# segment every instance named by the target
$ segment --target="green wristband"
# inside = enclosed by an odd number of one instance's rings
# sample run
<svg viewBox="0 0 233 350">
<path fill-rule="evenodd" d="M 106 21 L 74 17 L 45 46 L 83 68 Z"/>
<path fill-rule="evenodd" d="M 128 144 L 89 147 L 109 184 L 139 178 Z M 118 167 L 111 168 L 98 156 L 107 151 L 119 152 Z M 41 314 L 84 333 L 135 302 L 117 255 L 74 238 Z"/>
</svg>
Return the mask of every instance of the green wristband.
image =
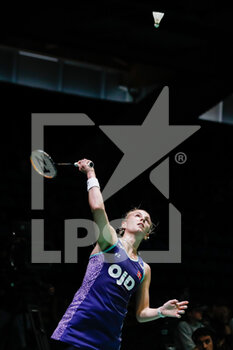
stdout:
<svg viewBox="0 0 233 350">
<path fill-rule="evenodd" d="M 159 308 L 157 309 L 158 315 L 160 318 L 165 318 L 166 316 L 162 314 L 161 309 L 162 308 Z"/>
</svg>

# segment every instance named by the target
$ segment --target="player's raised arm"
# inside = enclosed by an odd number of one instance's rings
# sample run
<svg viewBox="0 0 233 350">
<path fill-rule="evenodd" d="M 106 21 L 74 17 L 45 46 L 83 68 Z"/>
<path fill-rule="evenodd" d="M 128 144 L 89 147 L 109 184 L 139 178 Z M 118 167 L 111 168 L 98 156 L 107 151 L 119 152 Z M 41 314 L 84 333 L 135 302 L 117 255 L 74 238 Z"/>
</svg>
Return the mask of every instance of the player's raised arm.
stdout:
<svg viewBox="0 0 233 350">
<path fill-rule="evenodd" d="M 105 209 L 103 198 L 100 190 L 100 186 L 96 176 L 94 168 L 89 166 L 91 160 L 83 159 L 77 162 L 79 170 L 87 175 L 87 179 L 88 199 L 91 211 L 92 211 L 94 220 L 98 227 L 99 231 L 98 244 L 101 250 L 104 250 L 110 246 L 116 243 L 118 239 L 115 231 L 113 227 L 109 223 L 109 221 Z"/>
</svg>

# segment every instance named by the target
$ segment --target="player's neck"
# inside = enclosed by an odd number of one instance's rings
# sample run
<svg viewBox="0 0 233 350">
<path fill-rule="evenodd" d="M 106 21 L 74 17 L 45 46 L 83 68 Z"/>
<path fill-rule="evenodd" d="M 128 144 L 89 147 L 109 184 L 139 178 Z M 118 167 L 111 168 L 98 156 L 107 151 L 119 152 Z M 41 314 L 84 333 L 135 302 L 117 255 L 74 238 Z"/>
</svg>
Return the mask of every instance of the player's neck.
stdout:
<svg viewBox="0 0 233 350">
<path fill-rule="evenodd" d="M 139 246 L 140 242 L 135 235 L 130 234 L 126 232 L 125 232 L 122 238 L 122 239 L 128 246 L 128 248 L 131 248 L 132 252 L 137 254 L 137 250 Z"/>
</svg>

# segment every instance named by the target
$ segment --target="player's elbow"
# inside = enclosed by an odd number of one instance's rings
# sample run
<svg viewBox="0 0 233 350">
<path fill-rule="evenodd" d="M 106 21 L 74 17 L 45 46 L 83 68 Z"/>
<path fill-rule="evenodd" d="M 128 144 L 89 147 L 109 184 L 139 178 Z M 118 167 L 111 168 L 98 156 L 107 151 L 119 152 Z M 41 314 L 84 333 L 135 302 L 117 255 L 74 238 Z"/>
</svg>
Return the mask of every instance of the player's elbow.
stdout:
<svg viewBox="0 0 233 350">
<path fill-rule="evenodd" d="M 140 312 L 136 312 L 136 318 L 139 323 L 143 323 L 144 322 L 144 318 L 142 317 L 142 313 Z"/>
<path fill-rule="evenodd" d="M 136 316 L 136 318 L 139 323 L 143 323 L 146 322 L 146 319 L 142 317 L 138 316 Z"/>
<path fill-rule="evenodd" d="M 92 212 L 95 213 L 93 212 L 97 213 L 97 214 L 102 212 L 102 210 L 103 212 L 105 208 L 104 207 L 104 203 L 100 201 L 95 201 L 91 203 L 90 202 L 90 207 Z"/>
<path fill-rule="evenodd" d="M 139 323 L 143 323 L 143 321 L 140 316 L 136 315 L 136 318 Z"/>
</svg>

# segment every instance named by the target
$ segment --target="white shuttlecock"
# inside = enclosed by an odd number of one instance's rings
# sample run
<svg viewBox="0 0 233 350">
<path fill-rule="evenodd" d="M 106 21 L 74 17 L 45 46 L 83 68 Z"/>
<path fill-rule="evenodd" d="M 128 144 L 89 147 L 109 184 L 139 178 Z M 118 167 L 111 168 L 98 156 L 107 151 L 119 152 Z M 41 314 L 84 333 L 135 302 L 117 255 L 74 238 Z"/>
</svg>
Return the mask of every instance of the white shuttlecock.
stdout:
<svg viewBox="0 0 233 350">
<path fill-rule="evenodd" d="M 152 12 L 155 24 L 154 22 L 154 26 L 157 28 L 158 28 L 161 21 L 164 15 L 164 13 L 158 12 Z"/>
</svg>

